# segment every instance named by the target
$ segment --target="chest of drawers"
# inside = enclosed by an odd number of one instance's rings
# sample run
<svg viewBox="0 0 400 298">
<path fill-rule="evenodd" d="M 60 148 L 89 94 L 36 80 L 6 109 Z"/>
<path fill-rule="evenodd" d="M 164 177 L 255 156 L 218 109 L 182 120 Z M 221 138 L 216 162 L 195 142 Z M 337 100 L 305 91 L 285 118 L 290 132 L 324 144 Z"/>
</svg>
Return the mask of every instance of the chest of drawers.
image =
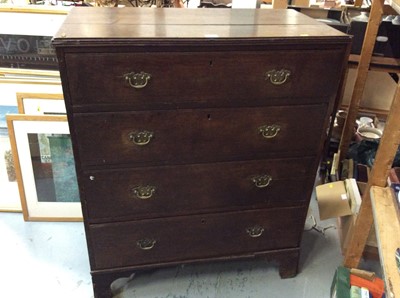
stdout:
<svg viewBox="0 0 400 298">
<path fill-rule="evenodd" d="M 197 262 L 259 257 L 277 260 L 282 278 L 296 276 L 301 236 L 318 165 L 332 114 L 336 107 L 337 94 L 346 62 L 350 40 L 348 36 L 291 10 L 254 10 L 102 8 L 74 8 L 53 40 L 58 57 L 73 146 L 95 293 L 95 297 L 111 297 L 110 282 L 137 270 Z"/>
</svg>

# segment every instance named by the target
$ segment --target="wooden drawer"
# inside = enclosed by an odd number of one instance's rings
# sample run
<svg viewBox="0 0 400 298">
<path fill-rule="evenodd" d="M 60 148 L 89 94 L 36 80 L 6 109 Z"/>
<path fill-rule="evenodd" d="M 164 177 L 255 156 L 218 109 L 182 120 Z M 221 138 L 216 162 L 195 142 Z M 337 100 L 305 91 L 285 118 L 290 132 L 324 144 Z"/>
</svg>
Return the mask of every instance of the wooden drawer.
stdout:
<svg viewBox="0 0 400 298">
<path fill-rule="evenodd" d="M 343 63 L 342 49 L 327 49 L 323 50 L 284 51 L 276 50 L 261 52 L 213 52 L 199 53 L 195 52 L 143 53 L 67 53 L 65 58 L 68 69 L 78 70 L 68 74 L 69 85 L 74 87 L 69 90 L 72 105 L 77 106 L 98 104 L 106 106 L 120 104 L 129 105 L 138 109 L 149 109 L 169 107 L 190 107 L 194 106 L 221 107 L 240 105 L 277 105 L 318 103 L 322 101 L 328 101 L 330 96 L 335 96 L 341 68 Z M 267 73 L 274 70 L 279 71 L 283 69 L 291 72 L 285 83 L 281 84 L 282 80 L 278 79 L 278 84 L 272 84 Z M 147 73 L 152 77 L 147 81 L 138 75 L 133 76 L 141 72 Z M 134 83 L 139 87 L 146 86 L 142 88 L 133 88 Z M 131 74 L 130 81 L 125 74 Z"/>
<path fill-rule="evenodd" d="M 73 119 L 76 135 L 75 143 L 79 149 L 80 162 L 84 166 L 95 165 L 118 164 L 125 167 L 130 164 L 164 164 L 221 161 L 229 161 L 239 159 L 261 159 L 271 156 L 283 156 L 295 153 L 299 156 L 314 155 L 322 149 L 318 146 L 325 131 L 324 117 L 326 112 L 326 105 L 267 107 L 257 108 L 193 110 L 108 113 L 98 114 L 75 114 Z M 262 135 L 259 128 L 264 126 L 270 127 Z M 148 134 L 145 138 L 142 134 Z M 138 145 L 133 142 L 143 144 Z"/>
<path fill-rule="evenodd" d="M 120 223 L 91 225 L 89 231 L 92 247 L 94 270 L 122 267 L 156 264 L 211 257 L 226 256 L 241 254 L 251 254 L 271 249 L 290 248 L 299 246 L 301 234 L 304 224 L 304 216 L 307 208 L 285 208 L 281 209 L 262 210 L 247 212 L 219 213 L 215 214 L 192 216 L 184 216 L 169 218 Z"/>
<path fill-rule="evenodd" d="M 83 181 L 84 196 L 87 202 L 89 219 L 93 222 L 104 221 L 119 221 L 127 219 L 152 218 L 162 216 L 173 216 L 185 214 L 230 210 L 264 208 L 272 204 L 300 205 L 309 200 L 309 192 L 315 180 L 315 175 L 312 171 L 315 163 L 314 158 L 259 160 L 242 162 L 207 164 L 199 164 L 178 166 L 151 167 L 120 170 L 103 170 L 85 171 Z"/>
</svg>

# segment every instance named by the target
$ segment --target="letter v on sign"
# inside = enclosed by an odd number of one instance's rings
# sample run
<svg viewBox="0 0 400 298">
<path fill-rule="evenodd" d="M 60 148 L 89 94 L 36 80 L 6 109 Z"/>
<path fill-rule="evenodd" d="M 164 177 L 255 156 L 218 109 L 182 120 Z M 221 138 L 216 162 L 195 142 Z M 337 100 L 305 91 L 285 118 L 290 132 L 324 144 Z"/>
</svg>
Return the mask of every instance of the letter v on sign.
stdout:
<svg viewBox="0 0 400 298">
<path fill-rule="evenodd" d="M 0 48 L 5 48 L 6 52 L 9 52 L 11 44 L 11 38 L 8 39 L 8 42 L 5 41 L 4 38 L 0 37 L 0 43 L 1 47 Z"/>
</svg>

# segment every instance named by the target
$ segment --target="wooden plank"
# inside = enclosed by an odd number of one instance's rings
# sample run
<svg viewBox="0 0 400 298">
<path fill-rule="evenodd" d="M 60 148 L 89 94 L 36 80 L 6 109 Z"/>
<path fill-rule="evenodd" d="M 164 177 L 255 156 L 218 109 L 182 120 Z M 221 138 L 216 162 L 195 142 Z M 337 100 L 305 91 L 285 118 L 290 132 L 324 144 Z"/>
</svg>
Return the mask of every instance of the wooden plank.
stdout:
<svg viewBox="0 0 400 298">
<path fill-rule="evenodd" d="M 374 163 L 366 189 L 363 196 L 359 214 L 352 233 L 349 248 L 346 252 L 344 261 L 344 265 L 349 268 L 354 268 L 358 267 L 369 233 L 371 227 L 373 222 L 372 209 L 370 197 L 370 190 L 371 186 L 376 186 L 385 187 L 389 171 L 391 169 L 394 158 L 399 145 L 400 139 L 400 83 L 397 87 L 396 91 L 388 117 L 383 135 L 380 141 L 380 145 L 376 154 Z"/>
<path fill-rule="evenodd" d="M 391 6 L 396 12 L 400 14 L 400 1 L 398 0 L 392 0 Z"/>
<path fill-rule="evenodd" d="M 357 7 L 361 7 L 363 3 L 363 0 L 355 0 L 354 6 Z"/>
<path fill-rule="evenodd" d="M 272 8 L 275 9 L 286 9 L 287 7 L 287 1 L 283 0 L 273 0 L 272 3 Z"/>
<path fill-rule="evenodd" d="M 397 86 L 396 90 L 390 110 L 386 123 L 385 127 L 375 159 L 374 165 L 371 171 L 370 181 L 371 185 L 384 187 L 386 185 L 388 174 L 392 166 L 394 158 L 400 142 L 400 82 Z"/>
<path fill-rule="evenodd" d="M 356 79 L 349 107 L 348 114 L 345 122 L 340 144 L 339 149 L 342 154 L 342 160 L 346 156 L 353 134 L 354 127 L 363 93 L 366 82 L 371 60 L 377 34 L 383 12 L 384 0 L 374 0 L 372 3 L 369 21 L 367 26 L 364 40 L 356 75 Z"/>
<path fill-rule="evenodd" d="M 348 114 L 346 118 L 339 148 L 341 155 L 341 159 L 345 158 L 354 132 L 354 127 L 367 78 L 374 46 L 381 19 L 383 12 L 384 0 L 376 0 L 372 2 L 371 10 L 361 53 L 360 60 L 358 65 L 356 79 L 351 100 L 349 105 Z M 372 180 L 379 180 L 375 178 L 370 178 L 363 196 L 363 200 L 360 209 L 354 228 L 351 232 L 350 237 L 350 244 L 346 252 L 344 260 L 344 266 L 351 268 L 357 268 L 363 253 L 373 221 L 371 202 L 369 192 Z M 375 159 L 375 164 L 381 162 L 386 164 L 387 162 Z M 378 175 L 380 171 L 374 171 L 374 175 Z M 378 150 L 377 156 L 382 147 L 381 145 Z M 383 137 L 381 143 L 383 143 Z M 393 152 L 393 157 L 395 152 Z"/>
<path fill-rule="evenodd" d="M 396 249 L 400 247 L 400 224 L 398 216 L 396 203 L 391 189 L 373 186 L 371 189 L 371 200 L 379 251 L 381 263 L 384 272 L 384 276 L 386 287 L 386 296 L 394 298 L 396 297 L 400 297 L 400 272 L 396 266 L 395 253 Z"/>
</svg>

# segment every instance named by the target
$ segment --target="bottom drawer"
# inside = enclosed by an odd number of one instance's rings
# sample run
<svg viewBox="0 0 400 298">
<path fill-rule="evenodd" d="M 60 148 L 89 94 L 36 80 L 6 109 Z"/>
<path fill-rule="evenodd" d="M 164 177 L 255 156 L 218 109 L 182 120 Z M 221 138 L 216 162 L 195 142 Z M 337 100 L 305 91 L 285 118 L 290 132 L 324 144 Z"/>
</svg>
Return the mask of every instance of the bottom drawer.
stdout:
<svg viewBox="0 0 400 298">
<path fill-rule="evenodd" d="M 274 209 L 189 216 L 184 216 L 131 222 L 93 225 L 89 228 L 92 258 L 94 266 L 93 270 L 107 269 L 117 267 L 136 266 L 203 259 L 210 257 L 235 256 L 242 254 L 249 254 L 273 249 L 290 248 L 299 246 L 306 213 L 306 208 L 282 208 Z"/>
</svg>

